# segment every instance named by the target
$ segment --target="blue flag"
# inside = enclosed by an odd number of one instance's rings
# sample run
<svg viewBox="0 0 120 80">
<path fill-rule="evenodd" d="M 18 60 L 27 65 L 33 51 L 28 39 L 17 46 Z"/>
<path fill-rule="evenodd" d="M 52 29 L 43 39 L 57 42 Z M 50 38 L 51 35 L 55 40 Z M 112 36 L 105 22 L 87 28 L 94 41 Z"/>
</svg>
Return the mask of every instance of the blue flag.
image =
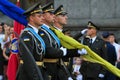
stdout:
<svg viewBox="0 0 120 80">
<path fill-rule="evenodd" d="M 13 19 L 22 24 L 26 26 L 28 22 L 27 21 L 25 16 L 23 14 L 24 12 L 25 11 L 14 4 L 10 2 L 8 1 L 10 0 L 0 0 L 0 11 L 7 16 Z"/>
</svg>

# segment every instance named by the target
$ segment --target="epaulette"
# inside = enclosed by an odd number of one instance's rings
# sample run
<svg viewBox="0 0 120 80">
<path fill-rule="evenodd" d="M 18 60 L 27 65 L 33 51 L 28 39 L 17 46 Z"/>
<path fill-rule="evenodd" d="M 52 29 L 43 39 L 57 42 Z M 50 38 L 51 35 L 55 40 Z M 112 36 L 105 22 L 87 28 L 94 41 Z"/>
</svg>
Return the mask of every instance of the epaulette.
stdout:
<svg viewBox="0 0 120 80">
<path fill-rule="evenodd" d="M 29 38 L 25 38 L 22 40 L 26 41 L 30 41 L 30 39 Z"/>
<path fill-rule="evenodd" d="M 44 32 L 40 32 L 40 36 L 44 36 L 46 34 Z"/>
</svg>

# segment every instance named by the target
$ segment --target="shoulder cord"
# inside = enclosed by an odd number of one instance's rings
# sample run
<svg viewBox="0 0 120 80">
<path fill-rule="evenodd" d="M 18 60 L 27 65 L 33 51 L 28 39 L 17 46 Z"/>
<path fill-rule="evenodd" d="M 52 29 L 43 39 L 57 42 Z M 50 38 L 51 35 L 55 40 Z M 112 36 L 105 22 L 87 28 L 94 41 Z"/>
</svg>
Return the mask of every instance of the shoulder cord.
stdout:
<svg viewBox="0 0 120 80">
<path fill-rule="evenodd" d="M 42 36 L 39 36 L 36 32 L 35 34 L 34 30 L 30 28 L 26 28 L 25 31 L 29 31 L 29 35 L 30 33 L 33 38 L 34 36 L 33 40 L 34 39 L 36 45 L 39 43 L 35 40 L 35 36 L 38 40 L 39 41 L 40 41 L 42 47 L 42 51 L 45 55 L 45 44 L 41 37 Z M 38 54 L 40 54 L 37 48 L 37 45 L 36 47 Z M 34 34 L 31 34 L 32 33 Z"/>
<path fill-rule="evenodd" d="M 51 47 L 52 45 L 52 39 L 50 35 L 46 30 L 42 29 L 40 30 L 42 30 L 47 34 L 50 42 Z"/>
<path fill-rule="evenodd" d="M 59 48 L 60 46 L 60 41 L 58 37 L 49 29 L 45 26 L 43 25 L 40 27 L 42 28 L 48 32 L 55 40 L 58 44 Z"/>
</svg>

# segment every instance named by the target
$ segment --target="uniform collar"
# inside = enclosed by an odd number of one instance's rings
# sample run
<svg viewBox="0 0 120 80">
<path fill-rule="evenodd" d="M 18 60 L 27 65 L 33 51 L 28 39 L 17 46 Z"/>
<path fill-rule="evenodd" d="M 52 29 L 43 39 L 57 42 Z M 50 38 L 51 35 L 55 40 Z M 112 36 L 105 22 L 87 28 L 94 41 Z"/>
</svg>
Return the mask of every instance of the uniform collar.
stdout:
<svg viewBox="0 0 120 80">
<path fill-rule="evenodd" d="M 48 25 L 44 24 L 42 25 L 46 26 L 49 30 L 50 27 Z"/>
<path fill-rule="evenodd" d="M 89 39 L 92 39 L 92 42 L 93 44 L 97 36 L 94 37 Z"/>
<path fill-rule="evenodd" d="M 31 27 L 32 27 L 35 32 L 38 33 L 38 28 L 35 27 L 30 24 L 27 25 Z"/>
<path fill-rule="evenodd" d="M 61 32 L 62 32 L 62 29 L 58 28 L 59 27 L 54 26 L 55 28 Z"/>
</svg>

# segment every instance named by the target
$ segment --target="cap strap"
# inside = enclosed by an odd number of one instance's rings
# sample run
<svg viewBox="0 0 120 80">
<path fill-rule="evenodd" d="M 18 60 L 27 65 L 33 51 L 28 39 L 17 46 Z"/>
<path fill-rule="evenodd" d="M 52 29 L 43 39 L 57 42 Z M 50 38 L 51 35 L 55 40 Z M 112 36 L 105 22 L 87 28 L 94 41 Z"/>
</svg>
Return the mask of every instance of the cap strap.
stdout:
<svg viewBox="0 0 120 80">
<path fill-rule="evenodd" d="M 42 12 L 41 8 L 40 10 L 35 10 L 29 14 L 33 14 L 38 12 Z"/>
<path fill-rule="evenodd" d="M 53 10 L 55 9 L 47 9 L 49 10 L 45 10 L 44 12 L 48 12 Z"/>
</svg>

